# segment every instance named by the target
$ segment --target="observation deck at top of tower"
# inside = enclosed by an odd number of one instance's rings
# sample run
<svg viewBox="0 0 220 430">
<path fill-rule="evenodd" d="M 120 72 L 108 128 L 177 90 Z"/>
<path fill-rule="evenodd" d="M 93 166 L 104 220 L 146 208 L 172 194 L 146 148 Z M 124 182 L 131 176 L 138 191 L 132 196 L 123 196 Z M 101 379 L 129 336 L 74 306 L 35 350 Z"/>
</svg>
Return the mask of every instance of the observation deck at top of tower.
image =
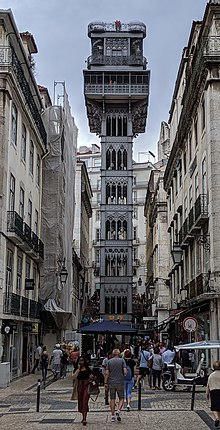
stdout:
<svg viewBox="0 0 220 430">
<path fill-rule="evenodd" d="M 126 24 L 116 21 L 113 23 L 95 22 L 88 24 L 88 35 L 91 40 L 91 54 L 87 60 L 87 70 L 84 70 L 84 92 L 90 128 L 91 132 L 101 135 L 101 118 L 107 105 L 125 105 L 129 106 L 129 111 L 134 118 L 133 125 L 133 133 L 136 134 L 145 132 L 149 92 L 149 88 L 150 72 L 147 68 L 147 61 L 143 54 L 143 40 L 146 36 L 146 25 L 140 22 L 131 22 Z"/>
</svg>

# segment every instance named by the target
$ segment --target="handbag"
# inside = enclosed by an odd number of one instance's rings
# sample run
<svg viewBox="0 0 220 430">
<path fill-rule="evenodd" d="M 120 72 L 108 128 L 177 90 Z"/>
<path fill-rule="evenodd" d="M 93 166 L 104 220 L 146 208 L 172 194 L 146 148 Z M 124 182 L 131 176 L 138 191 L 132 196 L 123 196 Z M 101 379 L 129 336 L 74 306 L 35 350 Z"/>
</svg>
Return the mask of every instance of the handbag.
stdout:
<svg viewBox="0 0 220 430">
<path fill-rule="evenodd" d="M 94 402 L 96 401 L 100 393 L 100 391 L 98 383 L 98 382 L 94 379 L 90 381 L 88 385 L 88 393 L 90 397 L 90 399 Z M 96 398 L 95 399 L 90 396 L 96 396 Z"/>
</svg>

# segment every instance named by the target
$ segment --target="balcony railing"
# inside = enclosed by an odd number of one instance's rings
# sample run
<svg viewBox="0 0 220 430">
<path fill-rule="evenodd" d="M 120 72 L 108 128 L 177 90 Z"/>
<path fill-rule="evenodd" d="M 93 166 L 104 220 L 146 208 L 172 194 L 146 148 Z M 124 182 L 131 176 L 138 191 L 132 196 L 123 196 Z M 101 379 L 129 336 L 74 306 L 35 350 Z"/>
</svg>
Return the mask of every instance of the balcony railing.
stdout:
<svg viewBox="0 0 220 430">
<path fill-rule="evenodd" d="M 144 69 L 146 69 L 146 65 L 147 63 L 146 58 L 140 55 L 141 56 L 130 55 L 132 56 L 113 56 L 95 55 L 91 55 L 90 57 L 89 55 L 87 62 L 88 67 L 89 69 L 91 65 L 114 66 L 143 66 Z"/>
<path fill-rule="evenodd" d="M 35 319 L 39 319 L 40 317 L 41 304 L 40 303 L 14 293 L 7 293 L 4 297 L 4 304 L 3 311 L 5 314 L 9 314 L 29 318 Z"/>
<path fill-rule="evenodd" d="M 144 84 L 135 84 L 137 85 L 131 84 L 132 85 L 126 84 L 104 84 L 106 85 L 98 84 L 85 84 L 85 94 L 94 94 L 98 95 L 107 94 L 113 94 L 136 95 L 140 95 L 147 94 L 148 92 L 148 85 Z"/>
<path fill-rule="evenodd" d="M 23 220 L 16 211 L 9 211 L 7 214 L 7 231 L 9 232 L 13 232 L 18 235 L 22 240 L 23 238 Z"/>
<path fill-rule="evenodd" d="M 207 273 L 201 273 L 189 283 L 186 287 L 186 288 L 188 292 L 188 299 L 195 299 L 202 295 L 210 292 L 209 287 L 209 278 Z"/>
<path fill-rule="evenodd" d="M 14 73 L 24 97 L 27 104 L 30 110 L 32 117 L 39 132 L 43 142 L 46 147 L 47 143 L 47 136 L 41 116 L 41 115 L 35 101 L 34 96 L 36 97 L 36 95 L 33 95 L 28 82 L 25 76 L 22 65 L 15 52 L 13 48 L 11 47 L 0 46 L 0 69 L 7 67 L 10 72 Z"/>
<path fill-rule="evenodd" d="M 202 194 L 200 195 L 199 195 L 195 203 L 195 222 L 198 223 L 200 222 L 201 223 L 208 219 L 208 202 L 207 195 L 203 194 Z"/>
<path fill-rule="evenodd" d="M 23 220 L 16 211 L 9 211 L 7 214 L 7 228 L 8 236 L 10 236 L 12 241 L 14 241 L 17 245 L 18 241 L 23 250 L 30 251 L 34 251 L 36 258 L 44 259 L 44 244 L 39 238 Z M 17 235 L 19 239 L 17 241 Z"/>
</svg>

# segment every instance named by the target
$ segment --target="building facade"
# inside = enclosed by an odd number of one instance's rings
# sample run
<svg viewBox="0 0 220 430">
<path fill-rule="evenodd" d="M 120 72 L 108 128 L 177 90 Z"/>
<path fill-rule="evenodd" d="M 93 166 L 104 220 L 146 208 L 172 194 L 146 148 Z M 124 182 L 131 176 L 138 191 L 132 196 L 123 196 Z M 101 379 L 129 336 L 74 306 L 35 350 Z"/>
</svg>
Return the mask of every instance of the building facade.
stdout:
<svg viewBox="0 0 220 430">
<path fill-rule="evenodd" d="M 76 197 L 75 210 L 75 217 L 73 237 L 74 239 L 73 247 L 81 266 L 79 281 L 79 286 L 73 285 L 73 292 L 77 294 L 79 298 L 77 305 L 76 313 L 78 324 L 81 320 L 81 318 L 84 314 L 88 303 L 90 279 L 90 248 L 89 244 L 90 240 L 90 220 L 92 216 L 92 209 L 91 205 L 92 195 L 92 191 L 85 163 L 78 158 L 76 168 L 75 193 Z"/>
<path fill-rule="evenodd" d="M 73 258 L 72 253 L 75 206 L 75 184 L 76 162 L 77 140 L 78 131 L 71 113 L 68 97 L 63 83 L 60 87 L 56 86 L 56 94 L 57 98 L 60 102 L 55 105 L 51 105 L 46 108 L 44 114 L 44 121 L 47 129 L 48 137 L 48 151 L 43 161 L 43 175 L 42 212 L 42 234 L 44 238 L 45 252 L 44 265 L 43 263 L 41 274 L 42 279 L 41 283 L 40 296 L 43 305 L 42 322 L 42 333 L 44 342 L 47 346 L 48 350 L 52 351 L 55 344 L 65 336 L 65 331 L 76 329 L 74 309 L 76 309 L 75 302 L 76 298 L 73 294 Z M 45 90 L 41 86 L 41 96 L 46 103 Z M 61 272 L 66 271 L 66 281 L 62 282 Z"/>
<path fill-rule="evenodd" d="M 149 73 L 146 69 L 146 61 L 143 55 L 143 40 L 146 34 L 145 24 L 139 23 L 122 24 L 119 20 L 112 24 L 107 24 L 100 22 L 89 23 L 88 31 L 92 47 L 92 54 L 88 59 L 88 68 L 84 72 L 84 91 L 90 130 L 100 136 L 101 140 L 101 207 L 100 266 L 100 313 L 105 318 L 119 318 L 123 320 L 131 320 L 132 315 L 133 251 L 133 222 L 133 204 L 132 187 L 133 181 L 132 158 L 132 145 L 133 139 L 137 134 L 145 131 L 148 101 L 149 81 Z"/>
<path fill-rule="evenodd" d="M 33 36 L 28 32 L 19 34 L 11 10 L 4 11 L 0 10 L 0 112 L 1 117 L 0 126 L 0 323 L 1 327 L 0 344 L 0 359 L 10 362 L 11 378 L 16 377 L 29 371 L 33 363 L 33 352 L 38 340 L 38 328 L 40 321 L 39 289 L 40 285 L 40 267 L 44 258 L 44 245 L 41 238 L 42 163 L 42 158 L 46 155 L 47 135 L 41 116 L 44 108 L 32 69 L 33 63 L 33 55 L 38 51 Z"/>
<path fill-rule="evenodd" d="M 219 110 L 220 78 L 219 73 L 220 55 L 219 51 L 220 29 L 220 4 L 216 1 L 210 1 L 207 5 L 204 16 L 202 21 L 193 23 L 187 47 L 184 49 L 176 82 L 169 118 L 171 152 L 164 177 L 164 184 L 168 197 L 168 226 L 170 238 L 170 273 L 172 297 L 171 308 L 180 312 L 173 322 L 172 334 L 183 340 L 188 340 L 189 336 L 183 327 L 183 319 L 188 316 L 195 318 L 197 326 L 192 335 L 197 341 L 206 338 L 219 339 L 220 335 L 220 277 L 220 258 L 219 239 L 220 207 L 219 178 Z"/>
</svg>

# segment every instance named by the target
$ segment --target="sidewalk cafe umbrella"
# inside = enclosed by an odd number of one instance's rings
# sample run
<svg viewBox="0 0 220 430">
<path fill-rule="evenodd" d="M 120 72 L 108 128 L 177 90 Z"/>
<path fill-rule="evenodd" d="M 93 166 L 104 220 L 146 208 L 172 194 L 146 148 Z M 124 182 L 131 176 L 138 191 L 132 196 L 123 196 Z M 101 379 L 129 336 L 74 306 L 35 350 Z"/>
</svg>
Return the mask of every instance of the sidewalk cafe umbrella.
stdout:
<svg viewBox="0 0 220 430">
<path fill-rule="evenodd" d="M 108 321 L 103 320 L 105 321 L 98 321 L 86 326 L 82 327 L 79 331 L 80 333 L 85 334 L 105 333 L 112 334 L 110 333 L 119 334 L 133 334 L 137 333 L 137 329 L 133 328 L 131 325 L 123 323 L 111 321 L 106 320 Z"/>
</svg>

